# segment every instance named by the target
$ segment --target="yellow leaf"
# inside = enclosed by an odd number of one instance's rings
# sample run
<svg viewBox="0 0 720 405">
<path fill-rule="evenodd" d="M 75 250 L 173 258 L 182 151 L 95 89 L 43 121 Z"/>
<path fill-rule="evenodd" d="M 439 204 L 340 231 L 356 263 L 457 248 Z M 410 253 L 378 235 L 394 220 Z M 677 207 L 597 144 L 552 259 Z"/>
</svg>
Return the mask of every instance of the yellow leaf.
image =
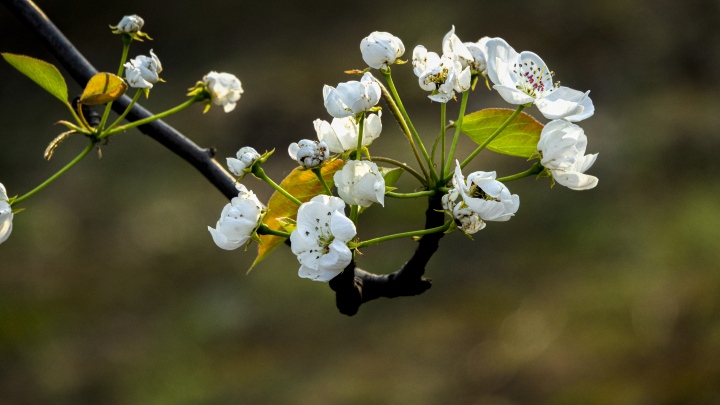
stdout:
<svg viewBox="0 0 720 405">
<path fill-rule="evenodd" d="M 309 170 L 302 170 L 298 167 L 291 172 L 282 182 L 280 186 L 303 203 L 307 202 L 314 197 L 324 193 L 324 188 L 314 173 Z M 275 230 L 284 231 L 283 225 L 277 220 L 287 217 L 295 220 L 299 206 L 275 190 L 269 201 L 267 213 L 264 220 L 265 225 Z M 260 235 L 263 244 L 258 244 L 258 255 L 250 269 L 265 258 L 278 246 L 284 242 L 286 238 L 270 235 Z M 344 166 L 344 161 L 339 159 L 325 165 L 321 172 L 329 187 L 332 188 L 334 184 L 333 175 Z"/>
<path fill-rule="evenodd" d="M 91 105 L 104 104 L 115 100 L 121 97 L 127 91 L 127 84 L 118 76 L 108 73 L 98 73 L 90 79 L 80 99 L 80 103 L 87 105 Z"/>
</svg>

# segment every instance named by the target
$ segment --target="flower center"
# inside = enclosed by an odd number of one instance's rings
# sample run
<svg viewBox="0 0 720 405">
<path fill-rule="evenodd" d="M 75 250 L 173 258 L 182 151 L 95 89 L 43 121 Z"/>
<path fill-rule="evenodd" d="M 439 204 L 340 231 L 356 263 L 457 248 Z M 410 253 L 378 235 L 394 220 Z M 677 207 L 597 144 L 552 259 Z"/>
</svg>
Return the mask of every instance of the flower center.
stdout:
<svg viewBox="0 0 720 405">
<path fill-rule="evenodd" d="M 440 86 L 446 82 L 448 76 L 449 70 L 448 68 L 444 68 L 439 72 L 437 73 L 432 75 L 428 75 L 425 80 L 428 83 L 435 83 L 436 85 L 436 89 L 438 89 L 439 91 Z"/>
<path fill-rule="evenodd" d="M 324 233 L 323 229 L 320 229 L 321 235 L 318 239 L 319 246 L 320 245 L 323 249 L 323 254 L 324 254 L 328 253 L 330 249 L 329 246 L 334 240 L 334 236 L 330 233 L 326 234 Z"/>
<path fill-rule="evenodd" d="M 550 84 L 555 73 L 551 71 L 545 66 L 540 67 L 532 61 L 528 62 L 522 62 L 519 64 L 515 64 L 513 72 L 517 74 L 519 80 L 518 81 L 517 89 L 522 91 L 528 95 L 535 98 L 540 98 L 560 87 L 560 81 Z"/>
<path fill-rule="evenodd" d="M 468 194 L 471 198 L 478 198 L 489 201 L 498 201 L 499 203 L 500 199 L 499 198 L 495 198 L 490 196 L 486 193 L 478 186 L 474 184 L 470 186 Z"/>
</svg>

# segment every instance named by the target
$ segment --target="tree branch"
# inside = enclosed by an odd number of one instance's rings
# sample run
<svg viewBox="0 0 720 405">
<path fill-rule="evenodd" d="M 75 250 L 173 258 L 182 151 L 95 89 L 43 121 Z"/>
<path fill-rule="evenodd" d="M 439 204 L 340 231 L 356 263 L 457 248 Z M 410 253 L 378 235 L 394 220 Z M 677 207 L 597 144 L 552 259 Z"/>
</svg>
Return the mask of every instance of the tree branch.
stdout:
<svg viewBox="0 0 720 405">
<path fill-rule="evenodd" d="M 423 235 L 415 252 L 408 262 L 397 272 L 387 275 L 375 275 L 355 267 L 354 260 L 343 273 L 330 281 L 330 286 L 336 293 L 337 306 L 341 313 L 352 316 L 356 313 L 362 303 L 381 297 L 394 297 L 419 295 L 431 287 L 431 281 L 423 277 L 426 265 L 438 247 L 438 243 L 443 233 Z M 31 0 L 0 0 L 14 15 L 36 33 L 75 81 L 84 87 L 92 76 L 99 73 Z M 138 127 L 141 132 L 151 137 L 199 170 L 209 181 L 229 199 L 237 196 L 234 179 L 214 158 L 215 150 L 201 148 L 179 132 L 162 121 L 158 120 Z M 442 226 L 444 222 L 444 213 L 435 211 L 441 209 L 440 194 L 429 198 L 429 206 L 426 212 L 426 229 Z M 152 116 L 150 112 L 136 104 L 125 118 L 132 122 Z M 129 97 L 124 96 L 113 103 L 112 109 L 121 114 L 132 101 Z"/>
</svg>

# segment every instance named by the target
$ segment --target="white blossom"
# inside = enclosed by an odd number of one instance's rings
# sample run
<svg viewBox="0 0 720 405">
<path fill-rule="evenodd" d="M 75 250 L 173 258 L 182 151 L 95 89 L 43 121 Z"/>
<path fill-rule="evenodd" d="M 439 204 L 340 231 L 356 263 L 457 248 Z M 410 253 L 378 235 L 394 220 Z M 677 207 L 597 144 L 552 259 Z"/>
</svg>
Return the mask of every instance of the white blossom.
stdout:
<svg viewBox="0 0 720 405">
<path fill-rule="evenodd" d="M 290 237 L 292 251 L 297 257 L 300 263 L 299 276 L 317 281 L 326 282 L 338 275 L 352 261 L 352 253 L 347 244 L 356 234 L 356 228 L 352 221 L 344 215 L 345 204 L 341 198 L 324 195 L 320 195 L 313 198 L 299 208 L 297 216 L 297 229 L 293 231 Z"/>
<path fill-rule="evenodd" d="M 454 97 L 454 91 L 461 92 L 469 90 L 471 86 L 471 71 L 469 67 L 463 68 L 457 54 L 453 52 L 446 52 L 441 58 L 434 52 L 428 52 L 424 46 L 419 45 L 414 49 L 413 56 L 414 73 L 419 77 L 419 84 L 422 89 L 433 92 L 429 97 L 431 100 L 443 103 L 446 103 Z"/>
<path fill-rule="evenodd" d="M 240 99 L 243 92 L 240 80 L 234 75 L 227 73 L 219 73 L 212 71 L 203 77 L 203 83 L 211 95 L 211 99 L 214 104 L 223 106 L 225 113 L 235 110 L 236 102 Z"/>
<path fill-rule="evenodd" d="M 245 170 L 252 166 L 253 163 L 262 156 L 253 148 L 251 147 L 244 147 L 239 149 L 236 155 L 238 158 L 227 158 L 227 164 L 230 172 L 237 176 L 242 176 Z"/>
<path fill-rule="evenodd" d="M 13 218 L 14 216 L 5 187 L 1 182 L 0 184 L 0 244 L 7 240 L 12 232 Z"/>
<path fill-rule="evenodd" d="M 136 88 L 152 88 L 154 84 L 160 80 L 159 75 L 162 71 L 162 66 L 159 60 L 152 50 L 150 50 L 150 57 L 148 57 L 141 55 L 131 60 L 124 65 L 126 69 L 126 78 L 130 86 Z"/>
<path fill-rule="evenodd" d="M 378 69 L 386 69 L 405 53 L 405 48 L 403 42 L 398 38 L 387 32 L 374 32 L 362 40 L 360 47 L 363 59 L 369 66 Z"/>
<path fill-rule="evenodd" d="M 331 153 L 342 153 L 357 149 L 357 144 L 359 133 L 359 127 L 355 115 L 343 118 L 334 118 L 331 123 L 318 119 L 313 122 L 316 130 L 318 139 L 326 143 Z M 367 146 L 380 136 L 382 129 L 381 116 L 383 112 L 379 111 L 377 114 L 368 114 L 364 119 L 362 145 Z"/>
<path fill-rule="evenodd" d="M 585 155 L 587 144 L 587 137 L 581 127 L 563 120 L 553 120 L 543 128 L 537 148 L 541 156 L 541 164 L 550 171 L 556 182 L 573 190 L 583 190 L 595 188 L 599 178 L 584 174 L 594 163 L 599 154 Z"/>
<path fill-rule="evenodd" d="M 336 118 L 350 117 L 371 109 L 378 103 L 381 93 L 380 87 L 371 73 L 367 72 L 362 77 L 361 81 L 350 81 L 340 84 L 335 88 L 331 86 L 325 85 L 323 89 L 324 104 L 329 114 Z"/>
<path fill-rule="evenodd" d="M 466 206 L 479 216 L 484 221 L 507 221 L 517 212 L 520 203 L 519 198 L 515 193 L 513 196 L 504 184 L 496 180 L 496 173 L 479 171 L 470 174 L 466 181 L 461 171 L 459 162 L 456 159 L 456 167 L 452 182 L 454 187 L 459 193 L 463 200 Z"/>
<path fill-rule="evenodd" d="M 239 192 L 238 197 L 234 197 L 222 210 L 221 216 L 216 225 L 216 228 L 208 227 L 214 241 L 218 247 L 227 250 L 233 250 L 238 248 L 247 242 L 255 230 L 260 225 L 262 210 L 262 205 L 254 193 L 241 184 L 235 184 Z"/>
<path fill-rule="evenodd" d="M 560 119 L 564 118 L 570 121 L 579 121 L 590 117 L 594 112 L 594 107 L 588 96 L 589 91 L 585 93 L 566 87 L 560 86 L 560 82 L 553 83 L 554 72 L 550 70 L 540 57 L 532 52 L 525 51 L 519 54 L 501 38 L 495 38 L 487 41 L 488 69 L 488 75 L 494 84 L 494 89 L 509 103 L 518 105 L 523 104 L 534 103 L 545 117 L 549 119 Z"/>
<path fill-rule="evenodd" d="M 458 55 L 459 62 L 461 63 L 463 69 L 467 67 L 471 68 L 472 72 L 487 75 L 487 51 L 486 44 L 490 37 L 484 37 L 475 43 L 471 42 L 467 42 L 463 43 L 455 33 L 454 24 L 451 30 L 444 36 L 442 49 L 444 53 L 448 53 L 452 52 Z"/>
<path fill-rule="evenodd" d="M 486 224 L 480 217 L 480 216 L 467 206 L 462 200 L 458 202 L 459 193 L 456 189 L 452 189 L 449 193 L 443 196 L 442 201 L 443 208 L 453 219 L 458 228 L 463 232 L 467 234 L 473 234 L 485 228 Z"/>
<path fill-rule="evenodd" d="M 126 33 L 130 34 L 139 32 L 144 24 L 144 20 L 137 15 L 128 15 L 123 17 L 116 27 L 112 27 L 121 33 Z"/>
<path fill-rule="evenodd" d="M 292 143 L 287 150 L 291 158 L 296 161 L 305 168 L 311 169 L 318 166 L 329 158 L 329 152 L 327 144 L 323 141 L 302 140 L 298 143 Z"/>
<path fill-rule="evenodd" d="M 342 170 L 335 173 L 334 178 L 334 182 L 338 189 L 338 193 L 345 202 L 351 205 L 356 205 L 367 207 L 374 203 L 378 203 L 384 206 L 385 185 L 385 181 L 383 177 L 380 173 L 376 164 L 368 161 L 349 160 L 345 165 Z"/>
</svg>

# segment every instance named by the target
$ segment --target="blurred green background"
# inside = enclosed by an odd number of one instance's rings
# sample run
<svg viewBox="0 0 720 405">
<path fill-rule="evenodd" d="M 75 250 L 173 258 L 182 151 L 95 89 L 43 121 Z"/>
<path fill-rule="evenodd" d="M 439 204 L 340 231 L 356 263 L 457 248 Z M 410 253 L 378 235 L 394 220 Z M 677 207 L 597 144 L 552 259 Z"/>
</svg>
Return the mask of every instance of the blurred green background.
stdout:
<svg viewBox="0 0 720 405">
<path fill-rule="evenodd" d="M 295 166 L 283 152 L 290 142 L 314 137 L 313 119 L 330 119 L 322 104 L 321 86 L 355 79 L 341 72 L 365 67 L 358 48 L 361 39 L 374 30 L 389 31 L 404 40 L 407 59 L 417 43 L 439 52 L 443 36 L 454 23 L 463 42 L 498 35 L 519 50 L 532 50 L 542 56 L 565 86 L 591 91 L 597 114 L 580 124 L 589 136 L 589 153 L 601 153 L 590 173 L 601 178 L 596 190 L 576 192 L 527 177 L 508 185 L 523 201 L 518 215 L 507 223 L 491 223 L 471 241 L 456 232 L 446 237 L 426 270 L 434 287 L 419 297 L 370 301 L 352 319 L 338 313 L 329 286 L 298 278 L 296 258 L 283 246 L 246 276 L 255 252 L 219 250 L 205 228 L 215 224 L 226 199 L 189 165 L 136 130 L 115 137 L 103 149 L 102 161 L 94 154 L 26 203 L 9 240 L 0 247 L 0 404 L 575 404 L 720 404 L 720 136 L 720 74 L 720 2 L 707 0 L 507 1 L 303 2 L 189 1 L 40 1 L 36 2 L 98 70 L 116 71 L 122 45 L 108 27 L 126 14 L 141 14 L 154 41 L 132 44 L 131 57 L 153 50 L 163 62 L 165 79 L 142 104 L 156 113 L 184 102 L 186 90 L 210 70 L 234 72 L 246 90 L 235 111 L 227 115 L 215 106 L 204 116 L 199 105 L 166 120 L 202 146 L 217 148 L 220 162 L 243 146 L 279 150 L 265 170 L 278 181 Z M 49 163 L 41 158 L 45 147 L 62 129 L 51 124 L 67 117 L 66 108 L 4 62 L 0 66 L 0 180 L 12 195 L 26 193 L 80 152 L 86 143 L 79 135 L 64 142 Z M 384 209 L 372 207 L 360 219 L 362 239 L 422 227 L 424 201 L 388 200 Z M 393 68 L 398 89 L 426 144 L 436 136 L 440 110 L 419 87 L 409 65 Z M 25 54 L 56 63 L 35 35 L 0 7 L 0 51 Z M 415 249 L 412 240 L 398 240 L 365 249 L 359 266 L 376 273 L 395 272 Z M 404 137 L 387 114 L 382 136 L 373 144 L 373 153 L 414 162 Z M 528 161 L 483 151 L 469 168 L 507 175 L 527 169 Z M 479 86 L 469 99 L 468 111 L 508 106 L 497 94 Z M 273 190 L 250 177 L 243 182 L 266 202 Z M 401 192 L 416 187 L 410 175 L 400 181 Z M 474 146 L 466 137 L 460 144 L 461 157 Z M 456 119 L 459 102 L 449 103 L 448 118 Z M 547 123 L 534 106 L 525 111 Z M 71 95 L 82 89 L 72 81 Z"/>
</svg>

